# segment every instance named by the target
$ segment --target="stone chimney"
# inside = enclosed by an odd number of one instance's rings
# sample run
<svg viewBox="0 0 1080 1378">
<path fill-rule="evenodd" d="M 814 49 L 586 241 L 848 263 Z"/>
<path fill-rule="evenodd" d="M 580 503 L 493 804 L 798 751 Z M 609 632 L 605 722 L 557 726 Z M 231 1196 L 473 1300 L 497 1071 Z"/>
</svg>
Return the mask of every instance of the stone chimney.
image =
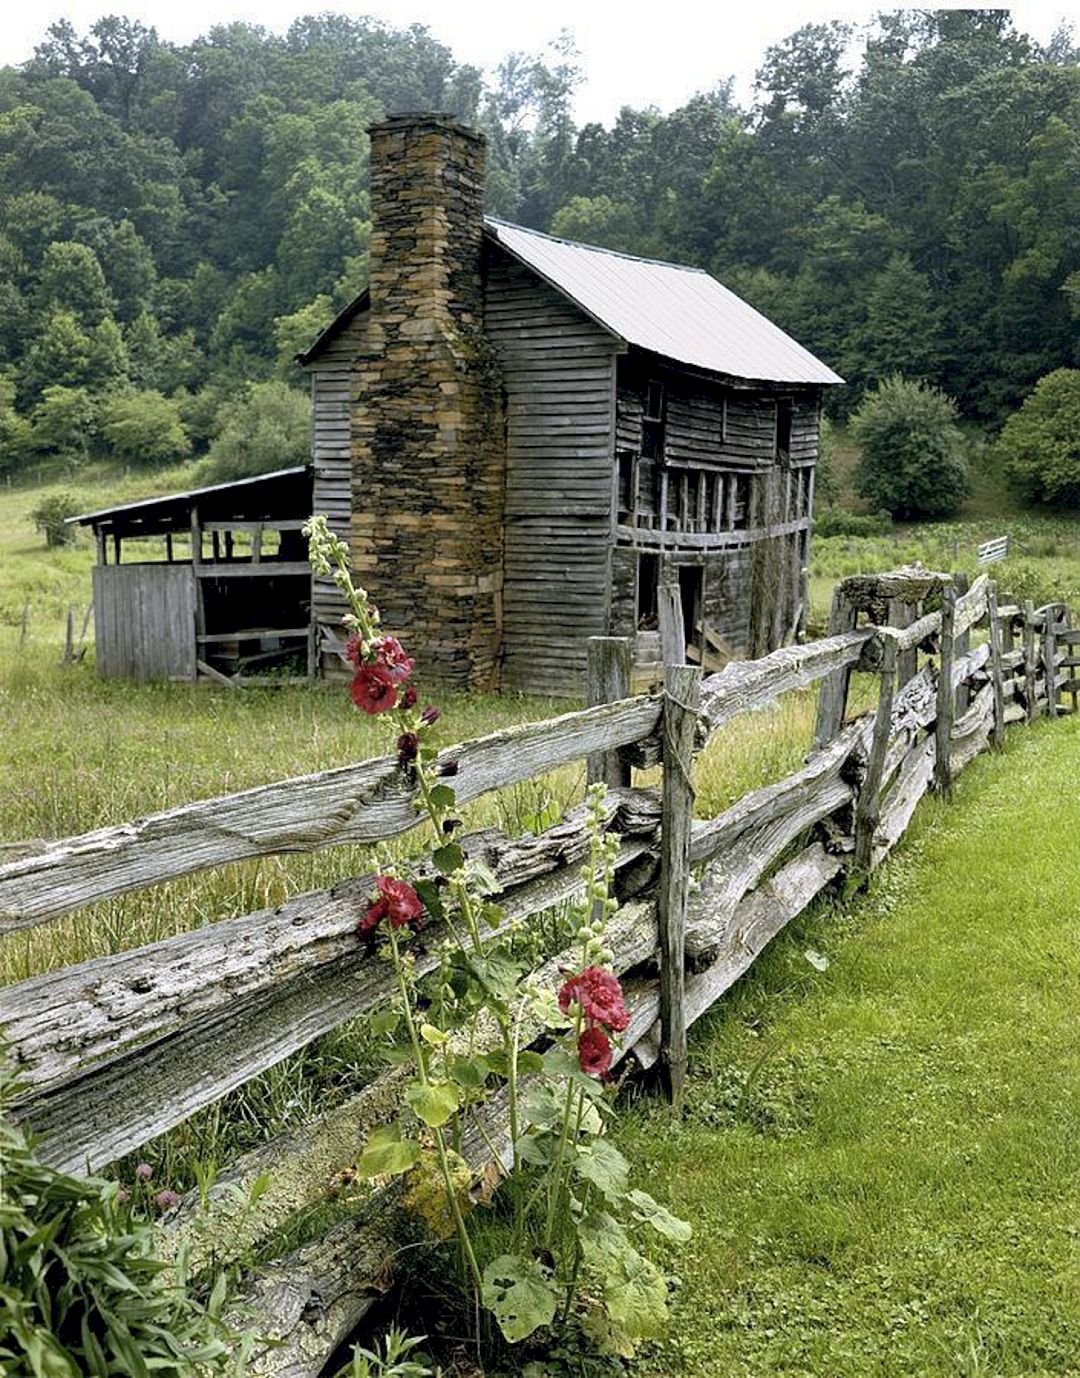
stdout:
<svg viewBox="0 0 1080 1378">
<path fill-rule="evenodd" d="M 397 115 L 371 128 L 370 318 L 364 345 L 354 367 L 352 398 L 352 551 L 355 572 L 381 610 L 383 625 L 397 633 L 418 660 L 421 677 L 461 688 L 497 688 L 502 634 L 502 538 L 505 455 L 501 376 L 483 333 L 483 210 L 485 139 L 447 115 Z"/>
</svg>

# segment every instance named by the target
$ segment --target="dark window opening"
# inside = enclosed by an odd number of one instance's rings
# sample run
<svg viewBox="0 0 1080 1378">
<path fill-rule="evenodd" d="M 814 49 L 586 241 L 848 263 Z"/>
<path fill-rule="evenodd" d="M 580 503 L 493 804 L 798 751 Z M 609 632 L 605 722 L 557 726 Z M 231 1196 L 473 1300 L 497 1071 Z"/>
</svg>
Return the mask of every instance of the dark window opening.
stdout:
<svg viewBox="0 0 1080 1378">
<path fill-rule="evenodd" d="M 692 644 L 697 645 L 697 627 L 702 617 L 703 567 L 693 565 L 679 565 L 678 570 L 679 588 L 684 637 L 684 643 L 688 646 Z"/>
<path fill-rule="evenodd" d="M 662 459 L 664 452 L 666 405 L 665 385 L 657 380 L 650 380 L 647 385 L 642 428 L 642 453 L 644 457 L 652 459 Z"/>
<path fill-rule="evenodd" d="M 658 604 L 659 558 L 652 554 L 642 553 L 638 555 L 636 609 L 636 624 L 638 629 L 645 630 L 655 629 L 658 624 Z"/>
<path fill-rule="evenodd" d="M 793 400 L 789 398 L 778 398 L 776 404 L 776 445 L 775 450 L 777 459 L 786 459 L 790 458 L 793 415 Z"/>
<path fill-rule="evenodd" d="M 635 458 L 631 450 L 620 450 L 617 457 L 618 468 L 617 477 L 617 510 L 619 519 L 632 518 L 636 508 L 635 479 Z"/>
<path fill-rule="evenodd" d="M 735 489 L 732 530 L 748 530 L 750 523 L 750 488 L 751 480 L 749 475 L 739 474 L 734 477 Z"/>
</svg>

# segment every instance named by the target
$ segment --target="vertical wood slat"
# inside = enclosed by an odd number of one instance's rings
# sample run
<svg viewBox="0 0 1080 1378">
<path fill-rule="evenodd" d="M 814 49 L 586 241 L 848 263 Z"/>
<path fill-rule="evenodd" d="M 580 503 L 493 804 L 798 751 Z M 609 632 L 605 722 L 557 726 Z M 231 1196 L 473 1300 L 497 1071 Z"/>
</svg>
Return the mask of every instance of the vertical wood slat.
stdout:
<svg viewBox="0 0 1080 1378">
<path fill-rule="evenodd" d="M 838 733 L 842 725 L 846 707 L 851 668 L 845 668 L 824 678 L 819 691 L 818 708 L 814 737 L 814 745 L 818 750 L 828 744 Z M 828 637 L 854 630 L 857 622 L 857 610 L 838 585 L 834 590 L 827 631 Z"/>
<path fill-rule="evenodd" d="M 867 769 L 859 790 L 855 811 L 855 835 L 854 868 L 859 872 L 869 871 L 872 859 L 874 839 L 880 816 L 882 777 L 890 739 L 893 705 L 897 686 L 898 668 L 898 652 L 895 642 L 891 638 L 886 641 L 880 675 L 879 696 Z"/>
<path fill-rule="evenodd" d="M 670 560 L 662 560 L 657 597 L 658 601 L 658 616 L 662 657 L 665 667 L 684 665 L 686 658 L 686 642 L 677 570 Z"/>
<path fill-rule="evenodd" d="M 1057 647 L 1055 630 L 1057 614 L 1057 609 L 1047 606 L 1044 631 L 1042 642 L 1042 654 L 1047 698 L 1046 713 L 1051 718 L 1056 718 L 1058 697 L 1056 682 L 1057 678 Z"/>
<path fill-rule="evenodd" d="M 1002 626 L 998 611 L 997 584 L 992 579 L 987 586 L 987 600 L 990 658 L 990 668 L 993 697 L 993 718 L 992 741 L 995 750 L 1001 750 L 1004 744 L 1005 728 L 1004 681 L 1002 660 L 1003 650 Z"/>
<path fill-rule="evenodd" d="M 1023 604 L 1024 677 L 1026 708 L 1026 719 L 1028 723 L 1032 722 L 1037 714 L 1036 683 L 1037 664 L 1036 657 L 1034 615 L 1034 606 L 1032 600 L 1028 599 Z"/>
<path fill-rule="evenodd" d="M 604 637 L 588 638 L 587 685 L 587 706 L 592 707 L 604 703 L 617 701 L 630 696 L 633 661 L 633 639 L 625 637 Z M 590 754 L 587 760 L 587 779 L 590 784 L 600 782 L 614 788 L 629 786 L 631 782 L 631 770 L 617 751 Z"/>
<path fill-rule="evenodd" d="M 665 669 L 662 802 L 658 912 L 660 971 L 660 1018 L 661 1024 L 660 1073 L 665 1092 L 675 1108 L 681 1108 L 684 1095 L 687 1061 L 685 993 L 685 926 L 690 867 L 690 841 L 694 795 L 690 772 L 702 672 L 697 666 L 670 666 Z"/>
<path fill-rule="evenodd" d="M 951 584 L 945 586 L 942 592 L 942 613 L 939 673 L 937 692 L 937 715 L 935 727 L 936 753 L 934 772 L 935 791 L 947 797 L 951 790 L 951 737 L 955 714 L 955 697 L 952 681 L 955 647 L 954 626 L 955 622 L 956 588 Z"/>
</svg>

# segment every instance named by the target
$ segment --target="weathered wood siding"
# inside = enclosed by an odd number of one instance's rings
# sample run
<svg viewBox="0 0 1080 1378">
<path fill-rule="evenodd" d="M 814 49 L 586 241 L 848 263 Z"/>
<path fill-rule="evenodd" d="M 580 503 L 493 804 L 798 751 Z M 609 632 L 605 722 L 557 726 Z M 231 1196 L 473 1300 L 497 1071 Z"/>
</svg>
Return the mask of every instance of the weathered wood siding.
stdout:
<svg viewBox="0 0 1080 1378">
<path fill-rule="evenodd" d="M 331 529 L 345 540 L 349 540 L 352 463 L 350 405 L 353 366 L 369 313 L 364 310 L 324 347 L 311 371 L 312 425 L 312 454 L 314 470 L 313 512 L 327 516 Z M 347 604 L 330 579 L 312 577 L 312 612 L 317 625 L 342 637 L 341 620 Z M 337 656 L 323 656 L 324 667 L 331 670 L 340 665 Z"/>
<path fill-rule="evenodd" d="M 144 681 L 174 677 L 196 679 L 195 579 L 190 564 L 150 563 L 93 567 L 93 589 L 97 667 L 100 674 Z"/>
<path fill-rule="evenodd" d="M 500 249 L 489 246 L 485 330 L 501 364 L 506 395 L 507 459 L 504 589 L 504 655 L 502 683 L 507 687 L 566 694 L 583 693 L 587 637 L 607 633 L 614 446 L 614 398 L 615 340 L 558 293 Z"/>
<path fill-rule="evenodd" d="M 643 453 L 646 404 L 650 379 L 664 387 L 663 460 L 669 475 L 668 533 L 672 550 L 679 547 L 674 493 L 677 477 L 688 469 L 725 477 L 722 490 L 709 479 L 709 508 L 714 510 L 717 492 L 723 494 L 725 547 L 692 557 L 704 566 L 702 602 L 706 622 L 735 655 L 762 654 L 786 640 L 805 619 L 805 570 L 809 534 L 797 531 L 772 532 L 807 517 L 819 436 L 819 390 L 727 384 L 691 375 L 636 351 L 619 360 L 616 403 L 616 451 L 636 456 L 634 500 L 637 513 L 657 532 L 660 527 L 660 461 Z M 614 559 L 612 634 L 629 634 L 634 628 L 637 605 L 636 558 L 620 551 Z M 777 454 L 777 398 L 791 401 L 791 439 L 785 456 Z M 741 514 L 734 527 L 745 528 L 745 538 L 732 540 L 727 504 L 737 478 Z M 645 536 L 642 544 L 653 549 L 657 543 Z M 704 529 L 718 530 L 711 518 Z M 702 531 L 699 512 L 694 532 Z"/>
</svg>

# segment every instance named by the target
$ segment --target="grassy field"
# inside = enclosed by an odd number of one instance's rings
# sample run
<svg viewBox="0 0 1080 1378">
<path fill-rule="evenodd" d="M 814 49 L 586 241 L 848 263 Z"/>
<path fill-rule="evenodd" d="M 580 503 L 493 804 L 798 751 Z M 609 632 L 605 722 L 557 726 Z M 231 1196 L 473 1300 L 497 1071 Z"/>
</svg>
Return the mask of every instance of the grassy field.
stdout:
<svg viewBox="0 0 1080 1378">
<path fill-rule="evenodd" d="M 696 1037 L 690 1118 L 674 1127 L 659 1106 L 642 1101 L 621 1132 L 638 1169 L 699 1225 L 689 1252 L 671 1260 L 682 1276 L 675 1344 L 649 1359 L 641 1373 L 1056 1373 L 1071 1295 L 1062 1270 L 1065 1210 L 1048 1185 L 1068 1133 L 1078 1128 L 1064 1082 L 1067 1032 L 1051 980 L 1000 1016 L 1000 1047 L 976 1018 L 1005 998 L 1029 951 L 1057 952 L 1063 938 L 1034 926 L 1068 913 L 1076 897 L 1043 884 L 1022 849 L 1036 840 L 1039 788 L 1026 789 L 1028 773 L 1053 767 L 1055 787 L 1077 766 L 1080 738 L 1070 722 L 1051 743 L 1046 729 L 1020 736 L 1004 759 L 980 762 L 962 784 L 956 811 L 925 805 L 919 843 L 888 866 L 870 898 L 843 915 L 824 910 L 781 941 Z M 387 749 L 379 725 L 356 715 L 338 687 L 250 690 L 241 694 L 203 685 L 136 686 L 97 679 L 91 653 L 77 666 L 59 665 L 66 609 L 87 607 L 92 557 L 88 544 L 47 552 L 27 518 L 44 490 L 14 489 L 0 495 L 0 800 L 0 842 L 71 834 L 173 805 L 363 758 Z M 379 859 L 369 849 L 345 848 L 311 857 L 272 858 L 213 871 L 108 903 L 0 943 L 0 983 L 169 936 L 370 869 Z M 371 1072 L 364 1029 L 347 1028 L 284 1062 L 150 1149 L 160 1183 L 183 1189 L 239 1152 L 343 1097 Z M 974 544 L 1007 529 L 1024 548 L 998 573 L 1020 596 L 1080 598 L 1080 536 L 1066 520 L 974 517 L 966 522 L 903 528 L 888 536 L 816 542 L 813 573 L 815 615 L 822 620 L 836 578 L 917 558 L 932 567 L 975 566 Z M 698 814 L 710 817 L 747 790 L 796 769 L 808 747 L 816 703 L 811 690 L 735 722 L 697 763 Z M 537 826 L 582 796 L 584 771 L 571 769 L 472 806 L 468 821 L 519 830 Z M 537 698 L 439 695 L 445 743 L 573 706 Z M 1010 909 L 987 934 L 972 907 L 1024 863 L 1031 926 Z M 80 490 L 85 510 L 146 492 L 147 484 L 103 479 Z M 1037 1287 L 1049 1288 L 1047 1354 L 1030 1349 Z M 1008 848 L 979 834 L 976 802 L 990 798 Z M 1012 784 L 1023 785 L 1023 827 L 1003 818 L 999 804 Z M 1035 1177 L 1017 1173 L 1007 1136 L 1020 1132 Z M 152 480 L 156 492 L 185 486 L 193 476 L 177 469 Z M 821 976 L 804 957 L 807 947 L 828 954 L 834 964 Z M 1055 1096 L 1051 1113 L 1038 1095 L 1046 1059 Z M 19 625 L 28 600 L 31 614 L 25 639 Z"/>
<path fill-rule="evenodd" d="M 960 781 L 953 806 L 926 803 L 900 853 L 877 876 L 868 895 L 842 912 L 821 906 L 782 937 L 692 1038 L 688 1114 L 680 1123 L 653 1100 L 642 1099 L 620 1124 L 619 1139 L 657 1195 L 694 1224 L 695 1240 L 669 1260 L 679 1275 L 671 1340 L 637 1370 L 643 1374 L 740 1378 L 777 1373 L 827 1375 L 1042 1375 L 1080 1372 L 1080 1047 L 1075 1016 L 1080 1000 L 1080 875 L 1076 869 L 1074 782 L 1080 770 L 1080 720 L 1013 733 L 1004 755 L 980 759 Z M 807 962 L 808 950 L 829 959 L 824 973 Z"/>
</svg>

